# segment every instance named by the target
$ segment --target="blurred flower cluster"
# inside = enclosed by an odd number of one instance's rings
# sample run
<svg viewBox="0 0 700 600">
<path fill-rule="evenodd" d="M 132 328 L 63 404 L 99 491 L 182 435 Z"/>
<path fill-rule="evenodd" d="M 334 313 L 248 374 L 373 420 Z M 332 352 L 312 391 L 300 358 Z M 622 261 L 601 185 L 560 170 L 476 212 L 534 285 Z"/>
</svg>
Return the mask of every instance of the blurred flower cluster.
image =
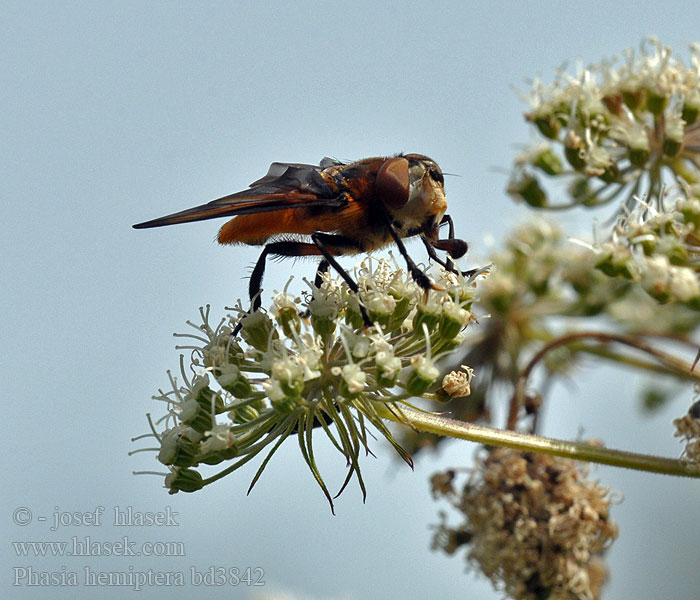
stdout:
<svg viewBox="0 0 700 600">
<path fill-rule="evenodd" d="M 609 490 L 585 478 L 588 469 L 575 461 L 538 454 L 523 453 L 506 448 L 494 448 L 480 458 L 461 489 L 456 487 L 457 472 L 449 471 L 433 475 L 432 483 L 434 497 L 447 499 L 464 520 L 455 526 L 447 525 L 447 515 L 442 514 L 442 522 L 436 529 L 433 546 L 452 555 L 464 547 L 468 564 L 486 575 L 497 588 L 516 600 L 562 599 L 597 599 L 606 577 L 606 569 L 600 556 L 617 536 L 617 526 L 609 517 L 611 501 Z"/>
<path fill-rule="evenodd" d="M 479 327 L 469 329 L 464 345 L 446 360 L 451 369 L 467 363 L 477 374 L 469 396 L 456 398 L 444 404 L 433 404 L 433 410 L 449 410 L 454 417 L 466 421 L 490 421 L 491 408 L 496 398 L 513 392 L 522 370 L 532 356 L 546 345 L 573 333 L 606 330 L 624 334 L 640 340 L 646 336 L 690 346 L 689 334 L 700 322 L 694 290 L 698 287 L 691 233 L 693 226 L 686 223 L 689 207 L 699 205 L 696 200 L 679 201 L 678 209 L 668 213 L 658 213 L 633 227 L 634 217 L 620 222 L 614 241 L 593 245 L 578 244 L 567 238 L 555 221 L 535 216 L 506 235 L 502 248 L 492 253 L 490 274 L 480 284 L 473 310 L 479 321 Z M 630 354 L 615 350 L 603 341 L 582 339 L 560 346 L 544 355 L 541 363 L 544 368 L 543 392 L 558 378 L 570 377 L 584 357 L 593 357 L 619 364 L 630 364 Z M 656 275 L 670 293 L 661 297 L 662 288 L 653 286 L 651 274 L 644 267 L 662 262 L 671 239 L 676 240 L 676 247 L 683 247 L 687 258 L 681 265 L 676 258 L 667 258 L 668 269 Z M 404 446 L 412 452 L 439 444 L 444 438 L 433 434 L 405 430 L 402 438 Z M 538 411 L 542 398 L 537 394 L 527 398 L 529 404 L 519 407 L 519 416 L 532 416 L 531 430 L 535 430 Z M 671 368 L 659 368 L 648 363 L 634 362 L 641 372 L 660 373 L 686 381 L 691 377 Z M 643 233 L 636 237 L 632 230 L 639 232 L 663 230 L 663 235 Z"/>
<path fill-rule="evenodd" d="M 643 290 L 661 304 L 672 303 L 683 305 L 694 310 L 700 310 L 700 282 L 697 277 L 700 266 L 700 198 L 680 199 L 668 210 L 659 210 L 642 201 L 628 214 L 619 217 L 610 240 L 597 246 L 595 267 L 607 275 L 639 282 Z"/>
<path fill-rule="evenodd" d="M 276 295 L 271 310 L 244 316 L 240 339 L 231 335 L 236 323 L 245 313 L 241 307 L 212 327 L 208 308 L 200 309 L 202 324 L 189 323 L 196 331 L 188 336 L 195 344 L 179 348 L 191 351 L 189 367 L 181 360 L 181 379 L 170 376 L 171 389 L 154 397 L 163 402 L 167 413 L 152 426 L 152 435 L 159 441 L 158 460 L 170 468 L 165 485 L 172 491 L 195 491 L 237 469 L 265 450 L 268 454 L 252 482 L 256 482 L 272 454 L 289 435 L 297 436 L 303 457 L 330 502 L 332 497 L 317 467 L 312 444 L 313 432 L 323 432 L 346 460 L 349 468 L 341 492 L 354 475 L 365 493 L 359 462 L 361 451 L 368 451 L 369 426 L 385 437 L 407 463 L 412 464 L 409 454 L 397 443 L 382 419 L 391 413 L 401 421 L 401 408 L 411 397 L 450 398 L 457 394 L 469 394 L 470 371 L 460 371 L 442 378 L 436 362 L 464 341 L 463 329 L 473 320 L 470 310 L 475 293 L 475 275 L 469 278 L 443 271 L 436 277 L 436 289 L 426 295 L 393 261 L 368 259 L 355 272 L 361 294 L 351 294 L 343 280 L 326 275 L 320 288 L 311 285 L 302 299 L 284 291 Z M 223 470 L 205 479 L 197 469 L 202 465 L 226 465 Z M 375 325 L 365 329 L 358 302 L 362 301 Z"/>
<path fill-rule="evenodd" d="M 525 117 L 534 124 L 543 139 L 519 155 L 509 186 L 509 193 L 533 207 L 560 208 L 575 205 L 596 206 L 618 199 L 621 206 L 632 209 L 636 197 L 645 197 L 651 205 L 662 201 L 667 186 L 678 187 L 677 194 L 688 198 L 700 196 L 700 46 L 692 45 L 690 65 L 686 66 L 655 38 L 651 37 L 643 41 L 639 54 L 627 49 L 622 65 L 613 60 L 590 66 L 572 75 L 560 70 L 554 82 L 548 86 L 538 78 L 526 98 L 532 108 Z M 541 178 L 568 178 L 568 201 L 554 203 Z"/>
</svg>

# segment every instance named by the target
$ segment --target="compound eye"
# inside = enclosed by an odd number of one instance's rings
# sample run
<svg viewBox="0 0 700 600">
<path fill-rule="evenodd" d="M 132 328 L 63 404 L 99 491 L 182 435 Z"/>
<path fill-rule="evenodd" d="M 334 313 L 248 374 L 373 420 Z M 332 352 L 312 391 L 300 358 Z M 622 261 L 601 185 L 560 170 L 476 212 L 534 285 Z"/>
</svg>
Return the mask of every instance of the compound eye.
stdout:
<svg viewBox="0 0 700 600">
<path fill-rule="evenodd" d="M 388 159 L 382 164 L 377 173 L 375 184 L 379 199 L 392 208 L 400 208 L 406 205 L 409 199 L 410 184 L 409 167 L 409 161 L 403 157 L 396 157 Z"/>
</svg>

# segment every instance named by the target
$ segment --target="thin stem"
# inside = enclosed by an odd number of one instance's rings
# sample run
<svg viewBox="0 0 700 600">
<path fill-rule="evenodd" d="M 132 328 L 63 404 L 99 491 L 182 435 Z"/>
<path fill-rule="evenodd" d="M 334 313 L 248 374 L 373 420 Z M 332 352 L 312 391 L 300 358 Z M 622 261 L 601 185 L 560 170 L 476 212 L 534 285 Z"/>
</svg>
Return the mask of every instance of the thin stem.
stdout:
<svg viewBox="0 0 700 600">
<path fill-rule="evenodd" d="M 573 442 L 519 433 L 513 431 L 497 429 L 451 419 L 431 413 L 424 413 L 408 408 L 402 408 L 401 413 L 403 417 L 408 419 L 411 426 L 420 431 L 472 441 L 488 445 L 503 446 L 523 451 L 536 452 L 578 460 L 663 474 L 700 478 L 700 472 L 680 460 L 592 446 L 581 442 Z M 400 418 L 385 407 L 378 407 L 380 413 L 383 418 L 400 423 Z"/>
<path fill-rule="evenodd" d="M 559 346 L 568 345 L 579 340 L 592 339 L 607 343 L 613 342 L 629 346 L 653 356 L 657 360 L 672 371 L 684 376 L 688 376 L 700 381 L 700 373 L 695 373 L 690 364 L 672 355 L 657 349 L 638 337 L 600 332 L 576 332 L 564 335 L 545 344 L 533 357 L 521 373 L 517 381 L 511 400 L 507 424 L 508 429 L 515 429 L 519 408 L 522 403 L 528 379 L 532 371 L 548 352 Z"/>
<path fill-rule="evenodd" d="M 594 355 L 598 357 L 608 359 L 622 365 L 639 369 L 652 373 L 676 377 L 681 379 L 694 381 L 698 379 L 698 376 L 689 371 L 686 373 L 679 373 L 675 370 L 664 366 L 609 350 L 604 346 L 591 346 L 583 344 L 574 344 L 571 349 L 576 352 L 583 352 Z"/>
</svg>

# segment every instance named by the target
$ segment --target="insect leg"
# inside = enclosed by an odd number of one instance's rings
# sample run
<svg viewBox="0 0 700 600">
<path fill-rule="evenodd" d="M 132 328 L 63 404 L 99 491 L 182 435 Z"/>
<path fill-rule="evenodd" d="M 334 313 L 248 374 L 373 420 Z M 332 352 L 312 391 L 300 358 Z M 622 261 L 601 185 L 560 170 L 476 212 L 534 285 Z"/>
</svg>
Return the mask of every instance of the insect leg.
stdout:
<svg viewBox="0 0 700 600">
<path fill-rule="evenodd" d="M 278 256 L 294 257 L 320 254 L 315 244 L 301 242 L 287 241 L 271 242 L 265 246 L 251 274 L 249 285 L 249 294 L 251 305 L 248 314 L 252 314 L 260 308 L 262 302 L 260 296 L 267 258 L 270 254 Z M 242 318 L 234 328 L 232 335 L 234 336 L 238 334 L 242 326 Z"/>
<path fill-rule="evenodd" d="M 451 217 L 447 214 L 444 214 L 441 223 L 448 223 L 448 239 L 455 239 L 455 232 L 454 223 Z M 456 268 L 452 259 L 452 257 L 449 252 L 445 260 L 446 264 L 444 266 L 448 271 L 455 272 Z M 430 250 L 428 250 L 428 254 L 430 255 Z"/>
<path fill-rule="evenodd" d="M 458 272 L 454 265 L 454 263 L 449 256 L 444 260 L 439 257 L 436 252 L 434 248 L 430 242 L 427 238 L 421 235 L 421 239 L 426 249 L 428 255 L 430 259 L 441 265 L 442 267 L 451 272 L 456 273 Z"/>
<path fill-rule="evenodd" d="M 445 214 L 442 219 L 440 224 L 448 223 L 448 239 L 455 239 L 455 232 L 454 223 L 450 215 Z"/>
<path fill-rule="evenodd" d="M 433 289 L 433 284 L 429 277 L 420 270 L 408 254 L 401 238 L 393 224 L 389 215 L 386 210 L 382 210 L 386 225 L 400 253 L 406 261 L 408 270 L 412 277 L 421 288 L 427 293 L 428 290 Z"/>
<path fill-rule="evenodd" d="M 461 273 L 462 276 L 469 277 L 478 271 L 476 270 L 458 271 L 454 265 L 453 258 L 459 258 L 466 254 L 469 245 L 463 240 L 454 237 L 454 225 L 452 219 L 449 215 L 444 215 L 440 225 L 447 223 L 449 227 L 448 234 L 448 238 L 442 240 L 438 239 L 433 240 L 423 235 L 421 237 L 430 258 L 448 270 L 455 273 Z M 435 248 L 446 251 L 448 255 L 445 261 L 441 260 L 435 253 Z"/>
<path fill-rule="evenodd" d="M 342 277 L 349 287 L 355 294 L 359 294 L 359 288 L 357 284 L 348 273 L 344 270 L 331 253 L 327 246 L 334 247 L 340 249 L 357 249 L 357 245 L 351 240 L 342 236 L 331 234 L 324 234 L 319 232 L 311 233 L 311 238 L 315 245 L 323 256 L 325 261 L 336 270 L 337 273 Z M 366 327 L 372 326 L 372 322 L 369 317 L 364 307 L 360 302 L 359 307 Z M 318 265 L 320 270 L 322 265 Z"/>
<path fill-rule="evenodd" d="M 452 240 L 440 240 L 432 241 L 421 235 L 421 239 L 431 260 L 433 260 L 442 266 L 447 270 L 454 273 L 459 274 L 465 277 L 469 277 L 478 271 L 476 269 L 465 271 L 459 271 L 456 267 L 449 254 L 449 249 L 447 258 L 443 260 L 439 258 L 435 251 L 436 247 L 440 249 L 446 249 L 442 246 L 442 242 L 449 242 Z M 463 240 L 455 240 L 461 242 Z"/>
<path fill-rule="evenodd" d="M 260 293 L 266 264 L 267 255 L 272 251 L 270 247 L 276 244 L 269 244 L 264 247 L 252 272 L 249 283 L 249 296 L 251 303 L 250 314 L 256 311 L 261 305 Z"/>
<path fill-rule="evenodd" d="M 452 218 L 448 215 L 444 215 L 441 221 L 440 225 L 447 223 L 448 225 L 448 237 L 443 240 L 435 240 L 431 242 L 436 248 L 447 251 L 451 258 L 460 258 L 465 255 L 468 250 L 468 244 L 464 241 L 455 237 L 454 226 Z"/>
<path fill-rule="evenodd" d="M 317 273 L 317 281 L 320 279 L 318 273 L 326 271 L 331 265 L 340 274 L 354 293 L 358 293 L 359 289 L 357 285 L 347 272 L 341 267 L 332 255 L 328 246 L 335 249 L 340 253 L 346 249 L 357 250 L 357 246 L 350 240 L 341 236 L 326 234 L 315 233 L 311 236 L 314 243 L 290 241 L 281 241 L 269 243 L 264 247 L 251 275 L 249 285 L 249 294 L 251 302 L 251 307 L 248 314 L 254 313 L 261 305 L 260 295 L 265 268 L 268 255 L 287 257 L 322 255 L 323 259 L 319 265 Z M 364 307 L 360 304 L 360 310 L 366 325 L 370 326 L 371 322 Z M 238 335 L 242 326 L 241 319 L 234 328 L 232 335 Z"/>
</svg>

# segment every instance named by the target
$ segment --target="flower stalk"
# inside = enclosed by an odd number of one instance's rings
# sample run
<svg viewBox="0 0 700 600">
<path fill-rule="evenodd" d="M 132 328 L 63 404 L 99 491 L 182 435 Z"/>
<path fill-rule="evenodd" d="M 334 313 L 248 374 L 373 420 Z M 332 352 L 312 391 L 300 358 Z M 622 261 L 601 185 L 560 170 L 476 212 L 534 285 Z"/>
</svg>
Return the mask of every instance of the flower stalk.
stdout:
<svg viewBox="0 0 700 600">
<path fill-rule="evenodd" d="M 586 443 L 561 440 L 494 428 L 455 420 L 439 415 L 407 408 L 403 408 L 400 417 L 387 411 L 381 416 L 398 423 L 408 424 L 419 431 L 471 441 L 490 446 L 505 447 L 526 452 L 534 452 L 571 459 L 662 474 L 696 478 L 700 478 L 700 473 L 679 459 L 666 458 L 594 446 Z"/>
</svg>

